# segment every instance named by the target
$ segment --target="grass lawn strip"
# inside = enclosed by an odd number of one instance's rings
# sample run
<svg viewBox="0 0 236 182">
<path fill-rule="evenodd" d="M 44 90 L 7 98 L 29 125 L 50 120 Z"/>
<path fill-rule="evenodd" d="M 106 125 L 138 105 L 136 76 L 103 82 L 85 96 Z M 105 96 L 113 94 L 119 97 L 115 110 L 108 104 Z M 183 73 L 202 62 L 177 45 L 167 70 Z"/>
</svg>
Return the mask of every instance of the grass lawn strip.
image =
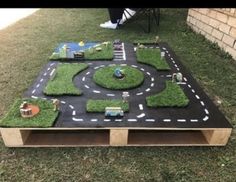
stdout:
<svg viewBox="0 0 236 182">
<path fill-rule="evenodd" d="M 108 107 L 120 107 L 122 108 L 124 112 L 128 112 L 129 110 L 129 104 L 126 102 L 121 101 L 123 100 L 88 100 L 86 106 L 87 113 L 88 112 L 105 112 L 105 108 Z"/>
<path fill-rule="evenodd" d="M 83 63 L 77 64 L 78 63 L 75 63 L 71 64 L 59 64 L 55 71 L 55 75 L 54 78 L 50 79 L 46 86 L 44 90 L 44 93 L 47 95 L 81 95 L 82 93 L 82 91 L 75 87 L 73 83 L 73 77 L 79 73 L 84 70 L 88 67 L 88 65 Z"/>
<path fill-rule="evenodd" d="M 158 70 L 170 70 L 170 68 L 165 59 L 161 59 L 160 53 L 160 49 L 150 49 L 148 48 L 144 49 L 138 48 L 136 52 L 137 60 L 140 63 L 142 63 L 153 66 L 154 67 Z"/>
<path fill-rule="evenodd" d="M 129 66 L 122 66 L 116 65 L 118 66 L 111 66 L 98 69 L 95 73 L 93 77 L 93 79 L 95 82 L 97 84 L 105 88 L 116 90 L 123 89 L 129 89 L 137 87 L 142 84 L 144 80 L 144 76 L 142 72 L 135 68 L 133 68 Z M 114 74 L 114 70 L 119 67 L 122 69 L 120 70 L 124 70 L 125 77 L 122 79 L 115 78 L 113 75 Z"/>
<path fill-rule="evenodd" d="M 107 45 L 103 44 L 99 45 L 101 46 L 96 46 L 102 48 L 101 51 L 95 51 L 96 47 L 93 47 L 87 50 L 85 50 L 85 59 L 94 60 L 112 60 L 113 58 L 113 46 L 111 42 L 110 41 Z"/>
<path fill-rule="evenodd" d="M 179 85 L 171 81 L 166 81 L 166 88 L 160 93 L 146 97 L 147 106 L 150 107 L 184 107 L 188 105 L 189 101 L 189 99 L 188 99 Z"/>
<path fill-rule="evenodd" d="M 12 106 L 9 111 L 6 115 L 0 122 L 0 126 L 11 127 L 51 127 L 53 124 L 58 115 L 59 112 L 53 110 L 53 106 L 52 102 L 43 100 L 41 99 L 17 99 Z M 31 118 L 22 118 L 19 110 L 20 106 L 23 101 L 26 101 L 31 104 L 38 105 L 40 109 L 40 111 L 38 114 Z"/>
</svg>

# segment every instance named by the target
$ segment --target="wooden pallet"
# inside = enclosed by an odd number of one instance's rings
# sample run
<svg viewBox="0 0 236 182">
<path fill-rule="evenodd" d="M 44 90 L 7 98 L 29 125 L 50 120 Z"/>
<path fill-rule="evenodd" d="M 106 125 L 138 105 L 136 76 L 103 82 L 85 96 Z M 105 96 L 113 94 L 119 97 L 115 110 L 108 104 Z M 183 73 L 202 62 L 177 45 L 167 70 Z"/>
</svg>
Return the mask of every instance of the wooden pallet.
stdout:
<svg viewBox="0 0 236 182">
<path fill-rule="evenodd" d="M 105 146 L 222 146 L 226 145 L 230 136 L 232 129 L 230 128 L 1 128 L 0 130 L 4 142 L 7 147 L 60 147 Z"/>
</svg>

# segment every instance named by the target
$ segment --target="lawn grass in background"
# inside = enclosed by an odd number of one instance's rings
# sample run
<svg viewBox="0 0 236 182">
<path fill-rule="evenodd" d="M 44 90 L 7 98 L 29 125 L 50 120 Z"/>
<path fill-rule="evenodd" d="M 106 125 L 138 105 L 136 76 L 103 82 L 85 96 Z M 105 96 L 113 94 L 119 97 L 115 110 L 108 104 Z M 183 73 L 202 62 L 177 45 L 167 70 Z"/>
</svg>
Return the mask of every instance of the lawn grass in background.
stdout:
<svg viewBox="0 0 236 182">
<path fill-rule="evenodd" d="M 160 49 L 155 49 L 147 48 L 143 49 L 141 48 L 137 48 L 136 52 L 137 60 L 140 63 L 142 63 L 153 66 L 154 67 L 158 70 L 170 70 L 170 68 L 168 64 L 165 59 L 166 58 L 161 59 L 161 56 Z"/>
<path fill-rule="evenodd" d="M 49 80 L 44 90 L 44 93 L 47 95 L 81 95 L 82 93 L 82 91 L 75 87 L 73 83 L 73 79 L 75 75 L 76 75 L 87 68 L 88 66 L 87 64 L 83 63 L 72 63 L 70 64 L 59 64 L 56 69 L 55 71 L 55 75 Z"/>
<path fill-rule="evenodd" d="M 114 99 L 112 100 L 93 100 L 91 99 L 87 101 L 86 107 L 86 111 L 89 112 L 105 112 L 105 108 L 108 107 L 121 107 L 124 112 L 128 112 L 129 110 L 129 106 L 128 102 L 123 102 L 123 100 Z"/>
<path fill-rule="evenodd" d="M 30 87 L 41 70 L 48 61 L 49 56 L 59 42 L 71 41 L 78 42 L 82 40 L 93 41 L 103 41 L 119 39 L 131 43 L 135 40 L 153 40 L 157 34 L 163 42 L 167 42 L 175 52 L 177 56 L 215 103 L 221 100 L 220 109 L 234 126 L 232 135 L 227 146 L 221 147 L 114 147 L 59 148 L 30 148 L 9 149 L 5 147 L 1 140 L 0 145 L 0 181 L 69 181 L 123 181 L 197 181 L 235 181 L 236 167 L 235 149 L 236 145 L 236 135 L 235 131 L 236 121 L 236 62 L 214 44 L 209 43 L 203 36 L 195 34 L 186 25 L 187 9 L 161 9 L 160 25 L 155 32 L 153 25 L 150 34 L 145 34 L 138 23 L 145 25 L 146 17 L 140 17 L 138 21 L 128 23 L 116 30 L 101 29 L 98 24 L 106 21 L 109 17 L 106 9 L 41 9 L 31 16 L 5 29 L 0 31 L 0 104 L 0 112 L 1 118 L 5 115 L 15 99 L 22 96 L 23 92 Z"/>
<path fill-rule="evenodd" d="M 50 101 L 39 99 L 17 99 L 11 107 L 11 108 L 4 118 L 0 121 L 0 126 L 17 128 L 18 127 L 51 127 L 57 117 L 59 112 L 53 110 L 54 108 L 52 102 Z M 19 108 L 23 101 L 27 101 L 29 104 L 38 105 L 40 110 L 38 114 L 31 118 L 25 118 L 21 117 L 21 116 Z"/>
<path fill-rule="evenodd" d="M 166 85 L 165 89 L 161 92 L 157 94 L 146 97 L 147 106 L 150 107 L 184 107 L 188 105 L 189 101 L 182 89 L 177 83 L 170 81 L 166 81 Z"/>
</svg>

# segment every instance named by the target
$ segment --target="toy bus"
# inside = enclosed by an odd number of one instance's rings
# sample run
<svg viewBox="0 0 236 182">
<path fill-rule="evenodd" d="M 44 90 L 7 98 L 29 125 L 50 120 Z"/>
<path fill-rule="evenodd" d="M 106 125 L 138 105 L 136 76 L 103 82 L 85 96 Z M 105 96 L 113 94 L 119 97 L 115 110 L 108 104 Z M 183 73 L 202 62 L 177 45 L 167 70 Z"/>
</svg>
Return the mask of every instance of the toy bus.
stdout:
<svg viewBox="0 0 236 182">
<path fill-rule="evenodd" d="M 121 107 L 106 107 L 105 110 L 105 116 L 118 117 L 124 116 L 124 112 Z"/>
</svg>

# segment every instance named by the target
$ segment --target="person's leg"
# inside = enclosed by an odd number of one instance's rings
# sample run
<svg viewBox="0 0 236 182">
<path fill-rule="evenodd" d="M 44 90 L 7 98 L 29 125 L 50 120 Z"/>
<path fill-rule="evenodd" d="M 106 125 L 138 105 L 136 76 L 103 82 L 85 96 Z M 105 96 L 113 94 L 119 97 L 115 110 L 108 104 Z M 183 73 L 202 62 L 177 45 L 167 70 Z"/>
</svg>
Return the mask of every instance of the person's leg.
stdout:
<svg viewBox="0 0 236 182">
<path fill-rule="evenodd" d="M 120 20 L 121 19 L 124 11 L 124 8 L 108 8 L 109 13 L 111 22 L 113 23 L 117 23 L 119 19 Z"/>
<path fill-rule="evenodd" d="M 123 8 L 108 8 L 109 16 L 110 16 L 110 20 L 102 24 L 100 24 L 100 27 L 104 28 L 115 29 L 117 28 L 118 24 L 122 18 L 122 17 L 124 10 Z"/>
<path fill-rule="evenodd" d="M 136 11 L 140 8 L 126 8 L 124 11 L 121 21 L 121 25 L 122 24 L 127 20 L 131 18 L 131 17 L 135 15 Z"/>
</svg>

